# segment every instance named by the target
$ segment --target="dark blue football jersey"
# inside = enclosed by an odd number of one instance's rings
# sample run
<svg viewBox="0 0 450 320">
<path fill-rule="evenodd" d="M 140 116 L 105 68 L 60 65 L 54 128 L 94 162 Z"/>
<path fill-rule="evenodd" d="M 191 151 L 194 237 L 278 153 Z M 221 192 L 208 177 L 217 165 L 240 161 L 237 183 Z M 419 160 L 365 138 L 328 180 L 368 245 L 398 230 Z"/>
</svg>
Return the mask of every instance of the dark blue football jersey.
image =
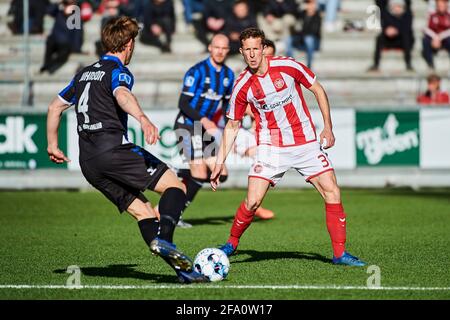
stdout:
<svg viewBox="0 0 450 320">
<path fill-rule="evenodd" d="M 226 110 L 228 106 L 228 101 L 231 96 L 232 89 L 234 81 L 234 73 L 229 67 L 224 64 L 219 72 L 212 64 L 209 57 L 208 58 L 191 67 L 184 76 L 184 82 L 181 94 L 191 97 L 189 104 L 190 107 L 195 109 L 199 113 L 201 117 L 207 117 L 211 120 L 219 106 Z M 186 115 L 180 112 L 177 118 L 177 123 L 188 125 L 193 125 L 193 120 Z"/>
<path fill-rule="evenodd" d="M 127 124 L 128 114 L 120 108 L 115 98 L 114 93 L 118 88 L 123 87 L 131 90 L 134 83 L 134 78 L 131 72 L 122 63 L 117 57 L 105 55 L 95 63 L 82 69 L 75 76 L 68 86 L 63 89 L 59 94 L 60 99 L 69 104 L 74 105 L 77 117 L 77 125 L 79 137 L 80 156 L 80 160 L 86 160 L 95 156 L 102 152 L 109 150 L 123 143 L 128 143 L 127 138 Z"/>
</svg>

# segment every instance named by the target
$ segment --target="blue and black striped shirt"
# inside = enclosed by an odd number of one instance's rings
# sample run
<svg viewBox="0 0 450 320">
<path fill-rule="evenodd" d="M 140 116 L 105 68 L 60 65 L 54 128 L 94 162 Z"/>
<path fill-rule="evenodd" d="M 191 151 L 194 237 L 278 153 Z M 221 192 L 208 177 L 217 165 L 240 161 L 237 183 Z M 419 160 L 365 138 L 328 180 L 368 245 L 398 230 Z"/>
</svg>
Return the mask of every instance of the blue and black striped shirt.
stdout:
<svg viewBox="0 0 450 320">
<path fill-rule="evenodd" d="M 234 81 L 234 73 L 228 66 L 223 65 L 220 71 L 213 66 L 209 57 L 189 69 L 185 75 L 182 94 L 190 98 L 189 103 L 189 107 L 194 109 L 201 117 L 206 117 L 212 119 L 217 109 L 221 106 L 226 111 L 228 108 L 228 104 L 231 94 Z M 193 121 L 199 119 L 193 119 L 181 111 L 177 118 L 177 122 L 187 125 L 193 125 Z"/>
</svg>

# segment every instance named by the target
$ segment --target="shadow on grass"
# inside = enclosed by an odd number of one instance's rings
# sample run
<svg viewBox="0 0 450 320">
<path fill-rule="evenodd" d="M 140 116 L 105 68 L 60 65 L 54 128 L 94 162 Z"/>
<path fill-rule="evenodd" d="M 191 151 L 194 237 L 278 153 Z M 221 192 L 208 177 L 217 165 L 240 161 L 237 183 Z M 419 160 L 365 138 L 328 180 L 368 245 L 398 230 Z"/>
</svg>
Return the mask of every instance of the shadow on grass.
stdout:
<svg viewBox="0 0 450 320">
<path fill-rule="evenodd" d="M 115 278 L 127 278 L 143 280 L 157 282 L 172 283 L 176 282 L 176 275 L 165 275 L 145 273 L 140 271 L 135 270 L 136 264 L 118 264 L 116 265 L 110 265 L 103 267 L 80 267 L 82 274 L 86 276 L 98 277 Z M 58 269 L 52 272 L 60 274 L 66 273 L 66 269 Z"/>
<path fill-rule="evenodd" d="M 309 260 L 313 260 L 318 261 L 329 264 L 332 264 L 331 259 L 324 256 L 316 253 L 306 252 L 294 252 L 266 251 L 244 250 L 238 250 L 236 256 L 232 256 L 231 260 L 238 259 L 242 255 L 247 255 L 251 256 L 242 260 L 232 261 L 232 263 L 240 263 L 257 262 L 267 260 L 288 259 Z"/>
<path fill-rule="evenodd" d="M 183 216 L 183 219 L 194 226 L 205 225 L 218 225 L 229 224 L 230 229 L 234 219 L 234 215 L 232 216 L 222 216 L 214 217 L 194 218 L 190 218 L 188 213 L 188 217 Z M 263 220 L 256 217 L 255 218 L 252 223 L 264 223 L 269 221 L 271 220 Z"/>
</svg>

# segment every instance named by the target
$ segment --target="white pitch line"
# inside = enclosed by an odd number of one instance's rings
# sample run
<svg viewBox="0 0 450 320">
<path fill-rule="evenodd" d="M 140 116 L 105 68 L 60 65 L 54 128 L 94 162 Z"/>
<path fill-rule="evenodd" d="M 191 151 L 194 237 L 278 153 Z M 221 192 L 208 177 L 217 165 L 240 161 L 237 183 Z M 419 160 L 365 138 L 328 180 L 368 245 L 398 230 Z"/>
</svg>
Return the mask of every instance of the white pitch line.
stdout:
<svg viewBox="0 0 450 320">
<path fill-rule="evenodd" d="M 331 286 L 309 285 L 204 285 L 197 284 L 189 285 L 107 285 L 85 285 L 77 286 L 55 285 L 26 285 L 0 285 L 0 289 L 67 289 L 71 290 L 76 289 L 118 290 L 141 290 L 164 289 L 260 289 L 283 290 L 368 290 L 391 291 L 450 291 L 450 287 L 378 287 L 356 286 Z"/>
</svg>

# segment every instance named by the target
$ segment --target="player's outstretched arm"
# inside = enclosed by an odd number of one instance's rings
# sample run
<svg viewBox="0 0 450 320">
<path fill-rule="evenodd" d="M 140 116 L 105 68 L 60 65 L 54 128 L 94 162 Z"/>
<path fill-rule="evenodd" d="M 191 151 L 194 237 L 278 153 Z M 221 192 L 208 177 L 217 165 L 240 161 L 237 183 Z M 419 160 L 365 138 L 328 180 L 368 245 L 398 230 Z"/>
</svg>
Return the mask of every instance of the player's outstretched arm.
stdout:
<svg viewBox="0 0 450 320">
<path fill-rule="evenodd" d="M 321 84 L 316 80 L 309 89 L 315 96 L 322 114 L 324 124 L 324 128 L 320 135 L 320 143 L 325 149 L 330 148 L 335 145 L 335 138 L 332 129 L 332 123 L 330 111 L 329 101 L 326 93 L 324 89 Z"/>
<path fill-rule="evenodd" d="M 123 87 L 119 87 L 115 92 L 115 97 L 120 107 L 127 113 L 133 117 L 139 122 L 144 133 L 144 137 L 147 143 L 152 145 L 156 143 L 159 138 L 158 128 L 152 123 L 144 113 L 138 102 L 136 98 L 127 88 Z"/>
<path fill-rule="evenodd" d="M 58 131 L 62 113 L 71 106 L 60 99 L 61 98 L 56 97 L 51 103 L 48 108 L 47 119 L 47 139 L 48 145 L 47 150 L 50 160 L 56 163 L 70 162 L 70 159 L 66 157 L 64 153 L 59 149 L 58 144 Z"/>
<path fill-rule="evenodd" d="M 239 130 L 240 126 L 240 121 L 236 120 L 231 120 L 230 118 L 225 126 L 220 147 L 217 157 L 216 163 L 211 175 L 211 179 L 210 182 L 211 186 L 214 191 L 216 190 L 219 184 L 219 179 L 225 165 L 225 161 L 233 145 Z"/>
</svg>

